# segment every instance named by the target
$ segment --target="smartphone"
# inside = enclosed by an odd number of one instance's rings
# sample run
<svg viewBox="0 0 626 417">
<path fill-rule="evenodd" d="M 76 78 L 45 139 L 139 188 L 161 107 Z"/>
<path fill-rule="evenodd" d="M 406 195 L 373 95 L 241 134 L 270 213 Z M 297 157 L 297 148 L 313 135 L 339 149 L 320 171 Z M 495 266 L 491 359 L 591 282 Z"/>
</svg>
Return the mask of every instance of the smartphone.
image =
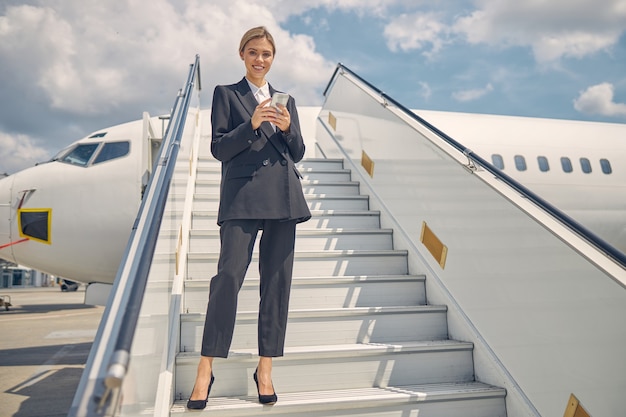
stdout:
<svg viewBox="0 0 626 417">
<path fill-rule="evenodd" d="M 289 95 L 289 94 L 284 93 L 280 93 L 276 92 L 272 97 L 271 103 L 270 105 L 278 109 L 278 108 L 277 104 L 281 104 L 286 107 L 288 101 Z"/>
</svg>

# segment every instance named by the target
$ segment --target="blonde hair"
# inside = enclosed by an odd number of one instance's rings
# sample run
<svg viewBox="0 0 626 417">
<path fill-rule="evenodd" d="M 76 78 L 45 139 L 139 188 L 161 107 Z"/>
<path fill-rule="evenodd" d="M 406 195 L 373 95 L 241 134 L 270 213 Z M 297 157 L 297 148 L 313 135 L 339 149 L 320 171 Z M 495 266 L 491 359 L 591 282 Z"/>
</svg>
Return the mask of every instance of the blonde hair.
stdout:
<svg viewBox="0 0 626 417">
<path fill-rule="evenodd" d="M 264 26 L 260 26 L 251 29 L 246 32 L 243 36 L 240 42 L 239 51 L 241 55 L 244 51 L 245 47 L 248 42 L 254 39 L 259 39 L 266 38 L 272 46 L 273 54 L 276 55 L 276 50 L 275 43 L 273 37 L 269 32 Z"/>
</svg>

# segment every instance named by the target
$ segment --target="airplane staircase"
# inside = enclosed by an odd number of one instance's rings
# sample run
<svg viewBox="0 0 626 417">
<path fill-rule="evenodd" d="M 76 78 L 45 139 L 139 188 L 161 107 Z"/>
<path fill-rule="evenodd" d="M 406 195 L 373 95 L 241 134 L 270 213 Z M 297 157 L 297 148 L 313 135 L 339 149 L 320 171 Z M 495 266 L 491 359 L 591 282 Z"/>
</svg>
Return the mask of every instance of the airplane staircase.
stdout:
<svg viewBox="0 0 626 417">
<path fill-rule="evenodd" d="M 185 404 L 194 383 L 210 280 L 217 270 L 219 233 L 216 226 L 221 165 L 210 156 L 209 111 L 179 111 L 191 98 L 191 86 L 200 87 L 198 57 L 183 93 L 179 94 L 168 131 L 132 235 L 69 416 L 259 416 L 268 414 L 285 416 L 502 417 L 559 416 L 571 396 L 580 395 L 594 416 L 621 415 L 626 365 L 622 358 L 626 332 L 620 320 L 626 313 L 626 257 L 542 199 L 341 65 L 330 81 L 323 107 L 307 114 L 306 120 L 315 119 L 315 134 L 311 128 L 304 140 L 316 155 L 299 163 L 305 195 L 314 217 L 298 227 L 285 356 L 274 360 L 273 379 L 279 402 L 272 406 L 259 405 L 252 376 L 257 363 L 258 262 L 255 254 L 239 297 L 237 321 L 230 357 L 214 361 L 215 382 L 205 411 L 186 411 Z"/>
<path fill-rule="evenodd" d="M 445 305 L 430 305 L 425 295 L 424 276 L 408 274 L 407 251 L 394 249 L 393 230 L 380 228 L 379 212 L 370 210 L 368 197 L 359 193 L 359 183 L 353 180 L 340 159 L 307 159 L 298 164 L 303 176 L 303 188 L 313 216 L 308 222 L 298 225 L 294 272 L 285 356 L 274 360 L 273 378 L 279 401 L 271 407 L 258 404 L 253 376 L 258 358 L 256 350 L 258 290 L 258 262 L 255 254 L 240 294 L 234 340 L 228 360 L 216 359 L 214 363 L 215 382 L 206 410 L 200 413 L 185 410 L 185 402 L 192 390 L 199 354 L 210 279 L 215 272 L 219 251 L 219 235 L 216 223 L 220 180 L 220 167 L 207 150 L 210 138 L 203 138 L 196 181 L 183 307 L 180 325 L 180 344 L 175 367 L 175 402 L 171 414 L 226 416 L 287 415 L 310 416 L 477 416 L 505 416 L 505 390 L 475 381 L 471 343 L 448 339 Z"/>
</svg>

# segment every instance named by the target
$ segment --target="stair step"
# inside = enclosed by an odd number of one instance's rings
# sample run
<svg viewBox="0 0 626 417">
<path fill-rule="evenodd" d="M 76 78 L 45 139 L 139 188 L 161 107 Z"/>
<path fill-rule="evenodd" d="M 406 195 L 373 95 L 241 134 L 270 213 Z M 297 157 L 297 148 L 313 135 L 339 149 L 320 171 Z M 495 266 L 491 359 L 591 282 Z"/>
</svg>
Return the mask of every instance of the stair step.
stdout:
<svg viewBox="0 0 626 417">
<path fill-rule="evenodd" d="M 363 250 L 378 250 L 391 249 L 393 245 L 392 229 L 311 229 L 297 228 L 296 235 L 296 251 L 315 250 L 346 250 L 350 249 Z M 200 229 L 192 229 L 190 233 L 190 252 L 218 252 L 220 246 L 219 229 L 204 230 Z M 178 231 L 171 231 L 170 239 L 178 239 Z M 261 238 L 257 236 L 257 241 Z"/>
<path fill-rule="evenodd" d="M 472 343 L 449 340 L 415 342 L 351 344 L 305 347 L 286 347 L 284 357 L 274 359 L 272 375 L 277 391 L 285 393 L 294 392 L 395 386 L 400 385 L 460 382 L 469 382 L 474 380 L 472 360 Z M 255 395 L 256 389 L 251 377 L 256 367 L 258 359 L 256 348 L 231 350 L 228 359 L 215 358 L 214 366 L 216 381 L 212 391 L 215 396 L 230 396 Z M 180 352 L 176 360 L 176 391 L 184 393 L 191 393 L 200 354 L 196 352 Z"/>
<path fill-rule="evenodd" d="M 400 275 L 398 276 L 367 276 L 345 277 L 294 277 L 292 282 L 290 304 L 294 308 L 316 308 L 385 307 L 403 305 L 424 305 L 426 301 L 423 276 Z M 202 312 L 206 310 L 210 281 L 209 277 L 199 279 L 193 277 L 185 281 L 185 312 Z M 258 305 L 259 289 L 259 278 L 245 278 L 243 286 L 239 294 L 239 305 L 242 309 L 249 310 Z"/>
<path fill-rule="evenodd" d="M 344 169 L 343 159 L 308 158 L 296 163 L 296 167 L 300 170 L 305 169 L 319 169 L 323 170 L 328 169 Z M 198 158 L 198 167 L 216 166 L 221 167 L 221 162 L 217 160 L 210 155 L 205 155 L 201 154 Z"/>
<path fill-rule="evenodd" d="M 171 409 L 172 414 L 187 413 L 197 416 L 242 417 L 251 417 L 263 414 L 314 417 L 332 416 L 337 417 L 371 416 L 382 417 L 463 417 L 502 417 L 506 393 L 505 389 L 477 382 L 451 383 L 379 387 L 308 392 L 278 393 L 279 401 L 271 407 L 264 406 L 258 403 L 256 395 L 237 397 L 217 397 L 211 396 L 206 409 L 200 412 L 186 410 L 184 400 L 176 401 Z"/>
<path fill-rule="evenodd" d="M 298 170 L 304 179 L 302 180 L 330 181 L 351 181 L 351 171 L 348 169 L 336 169 L 332 170 L 330 169 L 302 168 Z"/>
<path fill-rule="evenodd" d="M 407 250 L 379 250 L 375 251 L 357 250 L 329 250 L 327 251 L 310 251 L 296 252 L 293 272 L 293 276 L 307 277 L 337 275 L 408 275 Z M 188 277 L 211 277 L 215 275 L 218 258 L 218 253 L 189 253 L 187 258 L 188 264 Z M 153 268 L 160 268 L 162 264 L 175 260 L 174 255 L 170 253 L 163 254 L 159 253 L 154 256 Z M 253 277 L 258 277 L 258 256 L 254 254 L 246 276 Z"/>
<path fill-rule="evenodd" d="M 343 169 L 344 167 L 343 159 L 336 159 L 314 158 L 308 158 L 303 160 L 296 164 L 296 166 L 299 170 L 306 169 Z"/>
<path fill-rule="evenodd" d="M 311 210 L 328 210 L 332 209 L 339 210 L 369 210 L 369 197 L 365 195 L 329 195 L 307 194 L 305 198 Z"/>
<path fill-rule="evenodd" d="M 333 181 L 317 181 L 303 180 L 301 181 L 304 194 L 319 194 L 342 195 L 358 195 L 360 183 L 356 181 L 343 181 L 339 182 Z M 196 192 L 201 193 L 212 192 L 218 192 L 220 184 L 220 180 L 196 180 Z"/>
<path fill-rule="evenodd" d="M 351 171 L 347 169 L 327 169 L 305 168 L 301 168 L 299 171 L 304 180 L 333 181 L 351 181 Z M 199 166 L 197 170 L 197 178 L 200 180 L 221 180 L 221 168 L 218 164 L 214 166 Z M 180 174 L 184 173 L 182 170 Z"/>
<path fill-rule="evenodd" d="M 339 210 L 368 210 L 369 206 L 369 200 L 368 196 L 360 195 L 336 195 L 328 196 L 312 194 L 307 194 L 305 198 L 310 209 L 313 210 L 328 210 L 332 209 Z M 219 206 L 219 195 L 216 191 L 215 193 L 196 193 L 194 197 L 194 210 L 203 211 L 217 211 Z M 180 190 L 182 194 L 175 194 L 171 197 L 176 201 L 180 202 L 184 201 L 186 189 L 180 187 L 176 190 Z"/>
<path fill-rule="evenodd" d="M 288 331 L 286 337 L 285 347 L 326 345 L 331 343 L 340 345 L 352 343 L 384 343 L 392 340 L 397 343 L 414 341 L 443 340 L 447 338 L 447 307 L 427 305 L 425 306 L 393 307 L 369 307 L 326 309 L 292 310 L 289 314 Z M 248 349 L 257 347 L 257 322 L 258 310 L 238 312 L 232 349 Z M 204 324 L 204 314 L 185 314 L 181 320 L 181 352 L 200 351 Z"/>
<path fill-rule="evenodd" d="M 296 228 L 296 251 L 337 250 L 347 250 L 351 249 L 362 250 L 384 250 L 393 248 L 393 235 L 391 229 L 312 229 Z M 219 229 L 194 229 L 190 231 L 190 252 L 218 252 L 220 243 L 219 238 Z M 175 251 L 178 238 L 179 230 L 165 230 L 160 232 L 156 252 L 162 252 Z M 258 248 L 259 235 L 257 239 L 256 247 Z"/>
<path fill-rule="evenodd" d="M 297 276 L 293 278 L 291 289 L 290 304 L 292 308 L 306 309 L 311 308 L 324 308 L 377 307 L 420 305 L 426 304 L 426 299 L 424 283 L 424 276 L 408 275 L 379 275 L 375 276 L 301 277 Z M 185 281 L 185 301 L 184 311 L 205 313 L 211 277 L 191 277 Z M 239 293 L 239 307 L 243 310 L 251 310 L 258 306 L 259 290 L 259 278 L 247 277 Z"/>
<path fill-rule="evenodd" d="M 380 228 L 380 212 L 369 210 L 354 211 L 340 210 L 311 210 L 311 219 L 297 226 L 301 229 L 338 228 Z M 217 212 L 213 211 L 194 211 L 192 214 L 192 229 L 204 229 L 217 228 Z"/>
</svg>

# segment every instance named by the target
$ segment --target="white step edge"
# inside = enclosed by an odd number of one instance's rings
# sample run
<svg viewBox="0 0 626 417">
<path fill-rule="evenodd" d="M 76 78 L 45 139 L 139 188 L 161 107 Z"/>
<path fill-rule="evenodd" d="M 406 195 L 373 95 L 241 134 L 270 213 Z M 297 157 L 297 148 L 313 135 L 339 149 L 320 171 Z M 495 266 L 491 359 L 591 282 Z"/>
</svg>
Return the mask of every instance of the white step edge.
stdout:
<svg viewBox="0 0 626 417">
<path fill-rule="evenodd" d="M 397 257 L 408 256 L 408 250 L 390 249 L 392 250 L 337 250 L 303 251 L 296 251 L 294 256 L 296 260 L 300 259 L 313 258 L 324 259 L 328 258 L 347 257 L 355 258 L 362 257 L 368 258 L 369 257 L 376 256 Z M 219 253 L 189 252 L 189 260 L 198 260 L 217 261 L 219 257 Z M 166 253 L 156 253 L 155 258 L 165 259 L 172 256 L 172 254 Z M 254 252 L 252 260 L 258 260 L 258 253 Z"/>
<path fill-rule="evenodd" d="M 294 276 L 292 284 L 297 285 L 320 285 L 327 284 L 331 285 L 342 284 L 380 282 L 425 282 L 425 275 L 363 275 L 361 276 L 332 276 L 300 277 Z M 191 278 L 187 278 L 183 284 L 187 287 L 195 287 L 208 288 L 211 279 L 205 278 L 197 279 Z M 259 277 L 246 277 L 243 286 L 258 286 Z"/>
<path fill-rule="evenodd" d="M 298 363 L 305 360 L 311 360 L 347 358 L 362 358 L 390 354 L 422 353 L 430 352 L 472 351 L 473 343 L 453 340 L 435 340 L 433 341 L 423 341 L 392 343 L 382 343 L 342 344 L 331 345 L 301 346 L 285 347 L 284 352 L 285 356 L 275 362 L 273 367 L 288 366 L 289 361 Z M 258 360 L 258 348 L 234 349 L 230 351 L 227 361 L 231 364 L 238 361 L 243 361 L 247 364 L 250 359 Z M 176 361 L 178 365 L 187 364 L 196 365 L 200 356 L 200 352 L 179 352 Z"/>
<path fill-rule="evenodd" d="M 331 308 L 309 309 L 295 309 L 289 311 L 289 319 L 314 318 L 343 317 L 351 317 L 378 314 L 404 314 L 427 313 L 436 313 L 447 312 L 447 306 L 443 305 L 419 305 L 417 306 L 370 307 Z M 256 321 L 258 317 L 258 311 L 242 311 L 237 313 L 237 321 L 241 321 L 245 320 Z M 181 322 L 193 322 L 197 321 L 204 322 L 205 315 L 200 313 L 190 313 L 181 315 Z"/>
<path fill-rule="evenodd" d="M 279 401 L 271 407 L 271 414 L 304 415 L 311 412 L 329 411 L 329 415 L 333 415 L 340 410 L 353 410 L 357 409 L 390 407 L 413 404 L 440 403 L 445 401 L 476 400 L 496 398 L 504 400 L 506 393 L 505 389 L 478 382 L 467 382 L 465 383 L 450 383 L 401 386 L 389 386 L 385 388 L 366 388 L 290 393 L 279 394 Z M 268 407 L 259 404 L 256 397 L 243 396 L 245 397 L 210 397 L 206 409 L 200 412 L 192 412 L 197 416 L 209 415 L 214 416 L 255 416 L 269 412 Z M 172 414 L 189 413 L 185 406 L 186 400 L 177 400 L 171 409 Z"/>
</svg>

